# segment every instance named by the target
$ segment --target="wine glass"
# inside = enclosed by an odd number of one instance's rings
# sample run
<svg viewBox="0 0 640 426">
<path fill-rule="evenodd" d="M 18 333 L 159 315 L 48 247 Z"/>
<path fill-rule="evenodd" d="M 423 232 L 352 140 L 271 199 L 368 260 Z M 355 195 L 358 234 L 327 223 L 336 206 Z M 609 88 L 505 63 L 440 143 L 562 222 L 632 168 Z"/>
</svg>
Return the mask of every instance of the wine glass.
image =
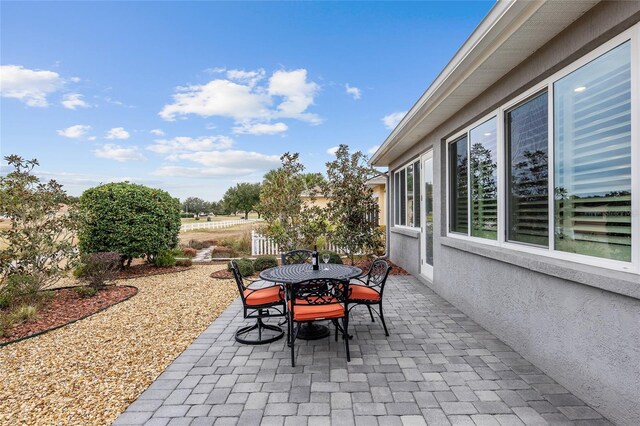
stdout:
<svg viewBox="0 0 640 426">
<path fill-rule="evenodd" d="M 322 256 L 322 259 L 325 264 L 324 270 L 328 270 L 329 268 L 325 266 L 328 264 L 328 263 L 330 259 L 330 255 L 328 253 L 324 253 Z"/>
</svg>

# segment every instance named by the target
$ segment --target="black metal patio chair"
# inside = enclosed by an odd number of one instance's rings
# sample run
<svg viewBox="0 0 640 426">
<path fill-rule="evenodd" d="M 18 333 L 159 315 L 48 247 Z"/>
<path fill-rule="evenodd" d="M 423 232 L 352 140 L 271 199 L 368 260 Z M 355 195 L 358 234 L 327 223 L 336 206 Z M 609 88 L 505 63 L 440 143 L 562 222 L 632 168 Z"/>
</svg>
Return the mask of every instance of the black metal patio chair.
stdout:
<svg viewBox="0 0 640 426">
<path fill-rule="evenodd" d="M 338 330 L 342 331 L 346 351 L 347 361 L 350 361 L 349 340 L 347 332 L 348 326 L 348 297 L 350 285 L 348 281 L 332 279 L 315 279 L 293 284 L 287 301 L 288 309 L 288 325 L 289 343 L 291 350 L 291 358 L 292 366 L 295 366 L 295 339 L 302 323 L 324 320 L 331 320 L 336 328 L 335 341 L 338 337 Z"/>
<path fill-rule="evenodd" d="M 377 314 L 381 320 L 386 336 L 390 336 L 384 318 L 383 309 L 382 305 L 384 288 L 389 274 L 392 268 L 384 259 L 377 259 L 372 264 L 369 270 L 366 274 L 354 279 L 362 284 L 350 283 L 350 291 L 348 301 L 352 309 L 359 305 L 363 305 L 367 306 L 372 322 L 374 322 L 373 311 Z M 377 306 L 377 312 L 373 307 Z"/>
<path fill-rule="evenodd" d="M 310 263 L 313 251 L 304 249 L 296 249 L 281 254 L 281 265 L 288 265 L 297 264 Z"/>
<path fill-rule="evenodd" d="M 243 314 L 245 319 L 256 319 L 256 323 L 252 325 L 240 328 L 235 334 L 235 338 L 239 343 L 255 345 L 267 344 L 275 341 L 284 336 L 284 330 L 280 327 L 262 322 L 264 318 L 281 317 L 286 316 L 286 309 L 284 291 L 283 287 L 279 285 L 273 285 L 266 287 L 252 289 L 248 287 L 253 283 L 245 286 L 242 276 L 239 271 L 236 261 L 231 260 L 230 264 L 240 295 L 243 305 Z M 253 331 L 257 331 L 257 338 L 251 338 L 250 335 Z"/>
</svg>

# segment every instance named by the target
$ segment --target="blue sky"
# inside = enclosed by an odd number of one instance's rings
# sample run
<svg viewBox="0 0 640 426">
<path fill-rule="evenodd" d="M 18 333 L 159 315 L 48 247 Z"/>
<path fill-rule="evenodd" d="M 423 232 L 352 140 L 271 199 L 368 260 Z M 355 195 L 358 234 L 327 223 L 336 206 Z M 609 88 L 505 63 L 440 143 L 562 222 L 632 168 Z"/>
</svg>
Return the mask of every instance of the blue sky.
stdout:
<svg viewBox="0 0 640 426">
<path fill-rule="evenodd" d="M 177 197 L 197 196 L 217 201 L 229 186 L 242 181 L 259 182 L 266 171 L 279 165 L 278 157 L 286 151 L 299 152 L 308 171 L 322 171 L 333 155 L 328 151 L 342 142 L 366 153 L 382 143 L 399 117 L 411 107 L 495 3 L 479 2 L 114 2 L 97 3 L 65 2 L 2 2 L 0 27 L 1 101 L 0 149 L 3 155 L 16 154 L 39 160 L 41 177 L 58 179 L 72 196 L 100 183 L 127 180 L 165 189 Z"/>
</svg>

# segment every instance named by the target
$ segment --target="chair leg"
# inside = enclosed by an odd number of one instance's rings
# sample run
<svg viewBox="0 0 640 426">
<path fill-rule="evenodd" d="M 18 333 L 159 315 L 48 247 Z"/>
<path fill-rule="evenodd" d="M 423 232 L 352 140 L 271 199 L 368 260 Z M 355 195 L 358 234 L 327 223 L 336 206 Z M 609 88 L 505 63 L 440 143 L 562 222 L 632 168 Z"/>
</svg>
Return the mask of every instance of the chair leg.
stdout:
<svg viewBox="0 0 640 426">
<path fill-rule="evenodd" d="M 379 307 L 379 314 L 385 333 L 385 334 L 388 338 L 389 334 L 389 333 L 385 322 L 383 313 L 382 302 L 380 302 Z"/>
<path fill-rule="evenodd" d="M 339 341 L 338 340 L 338 320 L 335 319 L 333 320 L 332 321 L 335 328 L 335 342 Z"/>
<path fill-rule="evenodd" d="M 290 321 L 290 328 L 291 332 L 290 337 L 291 342 L 290 340 L 291 359 L 292 367 L 295 367 L 295 363 L 294 344 L 295 339 L 294 330 L 294 326 L 293 321 Z"/>
<path fill-rule="evenodd" d="M 370 306 L 368 305 L 366 305 L 368 309 L 371 319 L 372 322 L 375 322 L 372 310 Z"/>
<path fill-rule="evenodd" d="M 350 340 L 347 332 L 348 328 L 348 316 L 344 315 L 346 316 L 343 319 L 343 328 L 344 328 L 343 332 L 344 334 L 343 336 L 344 338 L 347 358 L 348 363 L 350 360 L 349 339 Z"/>
</svg>

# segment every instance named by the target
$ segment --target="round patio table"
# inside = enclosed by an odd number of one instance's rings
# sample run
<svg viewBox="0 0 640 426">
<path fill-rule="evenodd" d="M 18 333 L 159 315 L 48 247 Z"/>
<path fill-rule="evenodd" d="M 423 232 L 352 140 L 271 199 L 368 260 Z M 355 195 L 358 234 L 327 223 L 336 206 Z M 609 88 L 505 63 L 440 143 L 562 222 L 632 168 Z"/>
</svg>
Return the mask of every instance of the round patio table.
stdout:
<svg viewBox="0 0 640 426">
<path fill-rule="evenodd" d="M 362 274 L 362 270 L 358 267 L 336 264 L 321 264 L 318 271 L 314 271 L 311 264 L 299 264 L 285 265 L 266 269 L 259 274 L 262 280 L 289 285 L 313 279 L 330 279 L 349 280 Z M 330 332 L 328 327 L 309 322 L 301 326 L 297 337 L 306 340 L 314 340 L 323 338 L 329 336 Z"/>
</svg>

